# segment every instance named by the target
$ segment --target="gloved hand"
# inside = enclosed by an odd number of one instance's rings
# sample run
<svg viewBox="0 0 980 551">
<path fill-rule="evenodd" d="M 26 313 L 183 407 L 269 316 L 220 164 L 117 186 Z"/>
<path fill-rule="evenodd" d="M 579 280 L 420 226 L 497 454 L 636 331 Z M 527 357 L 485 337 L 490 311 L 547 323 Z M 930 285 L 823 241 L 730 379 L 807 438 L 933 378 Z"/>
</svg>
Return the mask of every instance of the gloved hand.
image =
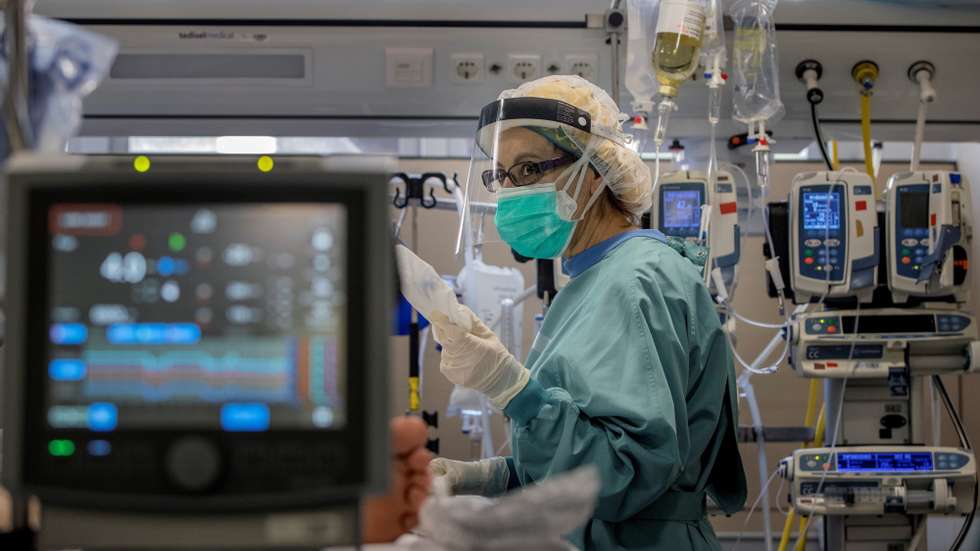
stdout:
<svg viewBox="0 0 980 551">
<path fill-rule="evenodd" d="M 502 457 L 494 457 L 477 461 L 459 461 L 442 458 L 433 459 L 429 464 L 429 471 L 435 479 L 445 479 L 454 495 L 478 495 L 489 497 L 501 495 L 507 492 L 510 474 L 506 459 Z"/>
<path fill-rule="evenodd" d="M 435 312 L 430 319 L 434 330 L 434 339 L 443 346 L 440 370 L 453 383 L 482 392 L 489 398 L 495 407 L 502 409 L 526 386 L 530 378 L 530 372 L 514 358 L 495 334 L 467 307 L 461 305 L 461 310 L 471 318 L 471 327 L 469 331 L 457 325 L 441 312 Z"/>
</svg>

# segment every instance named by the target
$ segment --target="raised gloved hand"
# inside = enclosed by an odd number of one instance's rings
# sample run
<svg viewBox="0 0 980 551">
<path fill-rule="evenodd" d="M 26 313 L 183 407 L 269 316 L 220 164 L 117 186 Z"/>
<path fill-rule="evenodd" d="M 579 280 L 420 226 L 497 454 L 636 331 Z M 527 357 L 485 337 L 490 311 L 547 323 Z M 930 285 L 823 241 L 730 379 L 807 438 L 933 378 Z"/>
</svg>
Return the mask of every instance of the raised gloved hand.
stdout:
<svg viewBox="0 0 980 551">
<path fill-rule="evenodd" d="M 530 378 L 530 373 L 506 348 L 496 335 L 468 308 L 461 306 L 462 311 L 471 318 L 471 327 L 469 331 L 452 322 L 447 316 L 437 311 L 430 317 L 434 331 L 434 337 L 443 347 L 440 370 L 453 383 L 479 391 L 486 395 L 497 408 L 502 409 L 526 386 Z"/>
<path fill-rule="evenodd" d="M 494 457 L 477 461 L 459 461 L 442 458 L 433 459 L 429 464 L 429 471 L 436 480 L 446 480 L 453 495 L 479 495 L 487 497 L 494 497 L 507 492 L 510 474 L 505 457 Z"/>
</svg>

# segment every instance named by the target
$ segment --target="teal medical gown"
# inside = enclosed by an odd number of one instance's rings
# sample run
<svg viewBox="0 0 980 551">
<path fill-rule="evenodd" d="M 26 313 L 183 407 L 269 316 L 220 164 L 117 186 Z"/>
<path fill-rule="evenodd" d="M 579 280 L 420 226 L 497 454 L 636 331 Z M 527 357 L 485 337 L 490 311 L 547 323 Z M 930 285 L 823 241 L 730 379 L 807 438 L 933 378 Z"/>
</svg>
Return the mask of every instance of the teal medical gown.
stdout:
<svg viewBox="0 0 980 551">
<path fill-rule="evenodd" d="M 582 550 L 636 549 L 681 551 L 721 550 L 705 513 L 705 494 L 728 512 L 740 511 L 746 499 L 746 483 L 736 440 L 737 397 L 732 359 L 713 302 L 694 264 L 666 244 L 657 230 L 640 230 L 618 235 L 567 260 L 564 268 L 573 278 L 556 296 L 526 362 L 532 374 L 531 382 L 509 404 L 504 412 L 513 419 L 511 477 L 526 485 L 589 463 L 598 466 L 602 484 L 593 518 L 568 538 Z"/>
</svg>

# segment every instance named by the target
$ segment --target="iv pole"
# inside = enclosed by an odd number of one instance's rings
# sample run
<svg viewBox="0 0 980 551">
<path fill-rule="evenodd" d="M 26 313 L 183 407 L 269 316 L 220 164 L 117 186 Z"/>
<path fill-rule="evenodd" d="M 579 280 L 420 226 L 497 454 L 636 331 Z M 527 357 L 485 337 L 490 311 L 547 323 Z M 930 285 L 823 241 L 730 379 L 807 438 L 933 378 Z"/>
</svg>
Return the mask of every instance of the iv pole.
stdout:
<svg viewBox="0 0 980 551">
<path fill-rule="evenodd" d="M 4 121 L 12 154 L 29 149 L 35 144 L 28 111 L 29 83 L 28 73 L 27 16 L 32 8 L 33 0 L 8 0 L 3 3 L 6 33 L 4 47 L 9 70 L 8 75 L 9 81 L 3 104 Z M 13 531 L 12 536 L 16 541 L 18 537 L 24 537 L 23 543 L 32 539 L 29 527 L 28 502 L 24 495 L 11 495 L 11 518 Z"/>
<path fill-rule="evenodd" d="M 9 80 L 4 102 L 4 118 L 11 149 L 16 152 L 31 148 L 35 144 L 29 117 L 28 105 L 29 91 L 27 38 L 27 15 L 32 9 L 33 0 L 7 0 L 5 4 L 6 43 L 4 45 L 9 66 Z"/>
</svg>

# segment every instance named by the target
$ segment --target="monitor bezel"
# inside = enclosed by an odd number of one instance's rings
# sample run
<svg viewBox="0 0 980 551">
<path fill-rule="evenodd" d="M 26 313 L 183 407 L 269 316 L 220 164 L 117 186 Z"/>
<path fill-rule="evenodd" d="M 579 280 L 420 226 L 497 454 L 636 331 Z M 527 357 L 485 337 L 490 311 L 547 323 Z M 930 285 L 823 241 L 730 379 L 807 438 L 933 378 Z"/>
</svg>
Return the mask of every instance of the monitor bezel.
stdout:
<svg viewBox="0 0 980 551">
<path fill-rule="evenodd" d="M 332 169 L 321 159 L 290 159 L 275 175 L 258 172 L 254 158 L 172 158 L 156 161 L 152 173 L 136 174 L 128 158 L 85 158 L 72 170 L 14 170 L 9 179 L 8 289 L 28 289 L 23 293 L 8 293 L 8 332 L 4 391 L 6 406 L 4 481 L 9 487 L 38 496 L 45 502 L 90 508 L 159 511 L 242 511 L 287 509 L 348 501 L 383 486 L 387 476 L 387 344 L 393 289 L 391 253 L 368 255 L 365 251 L 392 248 L 387 219 L 386 164 L 375 159 L 341 163 L 342 169 Z M 346 205 L 348 217 L 347 252 L 349 267 L 347 286 L 349 325 L 346 341 L 348 362 L 346 423 L 342 428 L 248 433 L 223 433 L 219 430 L 159 431 L 116 431 L 112 437 L 143 437 L 158 442 L 179 434 L 206 434 L 220 441 L 225 438 L 280 438 L 296 442 L 312 437 L 333 441 L 355 451 L 344 481 L 329 487 L 245 494 L 171 493 L 110 493 L 58 486 L 35 476 L 33 465 L 43 453 L 42 443 L 52 434 L 93 434 L 86 430 L 50 429 L 44 416 L 44 367 L 47 340 L 46 273 L 49 251 L 47 212 L 53 203 L 101 203 L 128 201 L 141 204 L 234 203 L 250 204 L 331 202 Z M 37 247 L 39 234 L 45 247 Z"/>
</svg>

